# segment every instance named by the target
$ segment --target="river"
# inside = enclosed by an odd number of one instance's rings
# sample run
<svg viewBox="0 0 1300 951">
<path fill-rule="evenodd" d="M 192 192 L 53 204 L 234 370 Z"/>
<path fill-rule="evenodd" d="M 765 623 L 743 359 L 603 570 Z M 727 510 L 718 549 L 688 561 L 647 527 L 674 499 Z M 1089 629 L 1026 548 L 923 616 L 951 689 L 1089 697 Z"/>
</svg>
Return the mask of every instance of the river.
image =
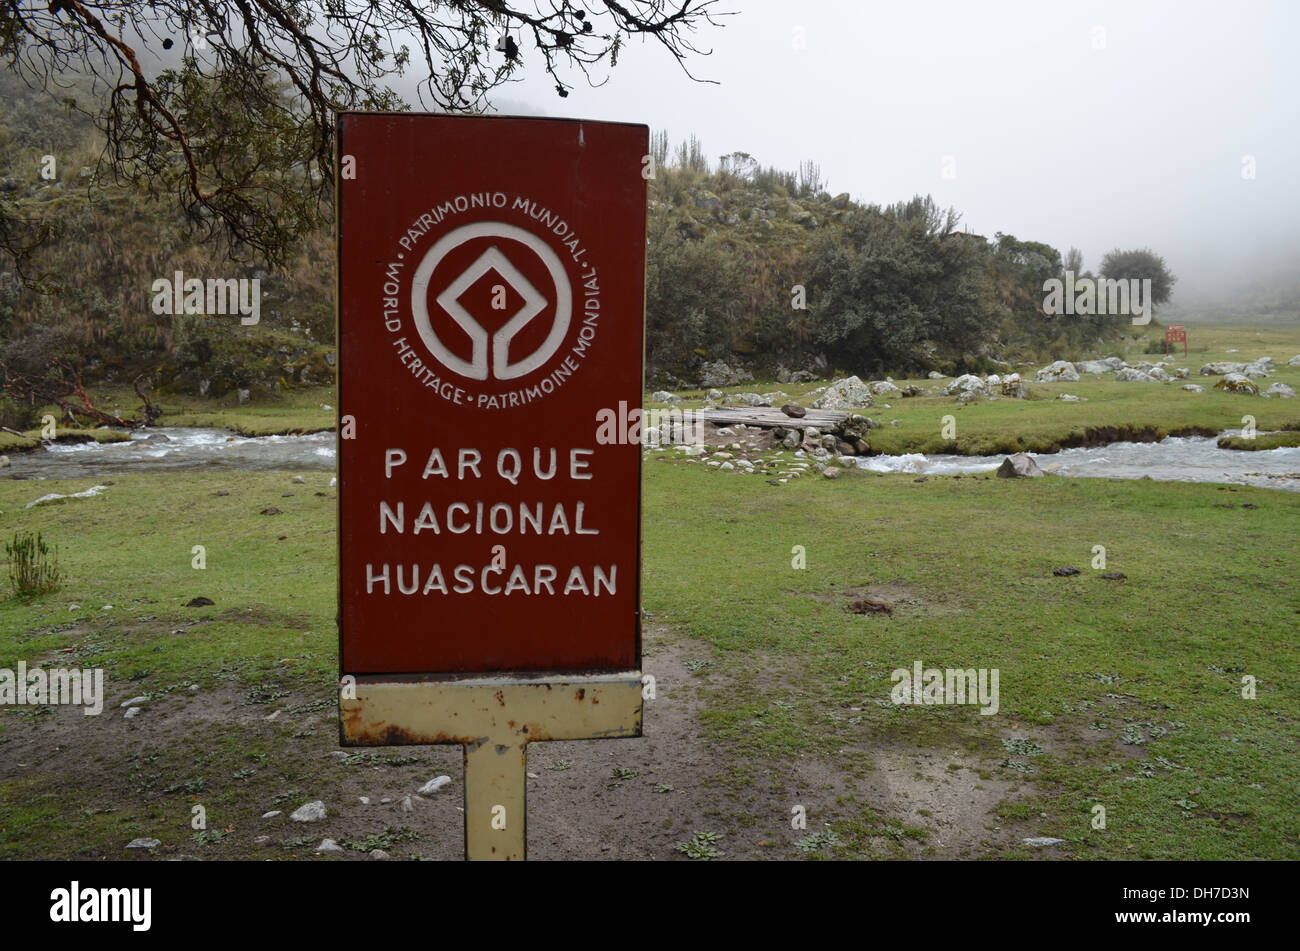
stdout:
<svg viewBox="0 0 1300 951">
<path fill-rule="evenodd" d="M 130 442 L 107 444 L 58 444 L 45 451 L 11 454 L 11 467 L 0 471 L 0 477 L 27 479 L 92 478 L 160 471 L 204 470 L 301 471 L 329 471 L 335 468 L 335 436 L 332 431 L 303 436 L 241 437 L 219 429 L 163 427 L 134 433 Z M 1031 454 L 1045 471 L 1067 477 L 1150 478 L 1161 481 L 1230 483 L 1300 491 L 1300 447 L 1251 452 L 1218 449 L 1215 437 L 1169 437 L 1157 443 L 1119 442 L 1100 447 L 1068 449 L 1052 454 Z M 857 458 L 858 467 L 869 471 L 926 474 L 984 473 L 999 467 L 1004 456 L 908 455 Z M 159 433 L 168 441 L 156 440 Z"/>
</svg>

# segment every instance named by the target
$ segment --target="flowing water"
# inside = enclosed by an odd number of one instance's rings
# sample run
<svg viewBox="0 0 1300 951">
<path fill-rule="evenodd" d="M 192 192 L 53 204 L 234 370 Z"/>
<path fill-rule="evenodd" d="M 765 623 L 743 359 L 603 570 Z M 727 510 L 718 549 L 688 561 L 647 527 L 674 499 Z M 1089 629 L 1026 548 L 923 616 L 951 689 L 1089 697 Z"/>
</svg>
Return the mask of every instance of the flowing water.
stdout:
<svg viewBox="0 0 1300 951">
<path fill-rule="evenodd" d="M 177 470 L 330 471 L 335 467 L 335 434 L 329 431 L 305 436 L 240 437 L 219 429 L 165 427 L 133 433 L 130 443 L 56 445 L 45 451 L 11 454 L 11 467 L 0 471 L 0 477 L 27 479 L 81 478 Z M 1071 477 L 1143 478 L 1165 481 L 1234 483 L 1300 491 L 1300 447 L 1251 452 L 1218 449 L 1215 437 L 1169 437 L 1157 443 L 1117 442 L 1102 447 L 1069 449 L 1053 454 L 1031 454 L 1044 471 Z M 928 474 L 983 473 L 998 468 L 1004 456 L 908 455 L 857 458 L 856 466 L 871 471 Z"/>
<path fill-rule="evenodd" d="M 257 471 L 274 470 L 284 471 L 333 470 L 335 465 L 335 433 L 324 432 L 303 436 L 241 437 L 222 429 L 161 427 L 132 433 L 131 442 L 109 443 L 54 444 L 48 450 L 10 454 L 11 467 L 0 471 L 0 476 L 35 479 L 72 478 L 93 478 L 160 471 L 233 469 Z"/>
</svg>

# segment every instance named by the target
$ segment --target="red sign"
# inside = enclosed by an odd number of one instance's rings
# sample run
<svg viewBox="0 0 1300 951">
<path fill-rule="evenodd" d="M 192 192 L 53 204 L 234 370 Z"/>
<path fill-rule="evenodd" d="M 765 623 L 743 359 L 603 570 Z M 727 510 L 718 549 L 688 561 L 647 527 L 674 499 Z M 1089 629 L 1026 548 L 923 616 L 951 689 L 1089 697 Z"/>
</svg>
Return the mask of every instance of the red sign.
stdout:
<svg viewBox="0 0 1300 951">
<path fill-rule="evenodd" d="M 1184 325 L 1170 325 L 1166 331 L 1166 350 L 1167 356 L 1170 352 L 1170 345 L 1177 342 L 1184 342 L 1185 356 L 1187 353 L 1187 337 Z"/>
<path fill-rule="evenodd" d="M 342 112 L 338 124 L 340 661 L 345 674 L 622 670 L 639 668 L 640 447 L 626 440 L 598 438 L 598 413 L 640 406 L 643 377 L 646 181 L 642 173 L 649 140 L 646 126 L 568 120 Z"/>
</svg>

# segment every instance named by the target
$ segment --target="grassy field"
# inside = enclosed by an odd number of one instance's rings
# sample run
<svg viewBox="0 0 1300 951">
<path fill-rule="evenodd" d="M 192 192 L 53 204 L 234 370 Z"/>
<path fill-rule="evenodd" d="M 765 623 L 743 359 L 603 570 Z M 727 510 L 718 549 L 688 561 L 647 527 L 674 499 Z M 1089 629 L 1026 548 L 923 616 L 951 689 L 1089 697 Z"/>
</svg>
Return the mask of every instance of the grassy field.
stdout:
<svg viewBox="0 0 1300 951">
<path fill-rule="evenodd" d="M 998 803 L 991 826 L 1024 822 L 1066 840 L 1069 855 L 1088 858 L 1298 858 L 1300 854 L 1295 768 L 1300 651 L 1295 642 L 1300 494 L 1246 488 L 1046 477 L 1031 481 L 845 474 L 840 480 L 803 479 L 781 486 L 651 457 L 645 467 L 644 603 L 654 619 L 711 650 L 700 718 L 717 759 L 709 782 L 732 795 L 758 794 L 768 769 L 815 760 L 852 783 L 883 749 L 940 755 L 978 787 L 1011 781 L 1017 793 Z M 269 805 L 320 783 L 321 763 L 303 751 L 306 732 L 247 735 L 228 720 L 276 704 L 319 713 L 327 744 L 337 660 L 334 626 L 334 502 L 324 472 L 295 485 L 285 473 L 118 477 L 101 496 L 26 509 L 34 485 L 0 481 L 0 536 L 36 529 L 58 544 L 64 589 L 31 603 L 0 601 L 0 667 L 38 663 L 105 667 L 111 708 L 90 727 L 49 708 L 5 708 L 0 720 L 0 857 L 117 856 L 125 840 L 162 829 L 184 835 L 190 803 L 202 798 L 221 826 L 193 849 L 217 857 L 256 856 L 245 835 L 222 842 L 220 828 L 247 829 Z M 1000 669 L 1000 713 L 982 717 L 974 707 L 894 706 L 889 672 L 918 660 L 929 666 Z M 849 857 L 902 855 L 900 840 L 925 851 L 937 830 L 850 795 L 837 797 L 827 820 L 838 839 L 824 854 Z M 181 705 L 180 727 L 146 747 L 118 740 L 121 700 L 137 694 Z M 4 751 L 9 742 L 26 751 L 46 734 L 74 760 L 32 772 Z M 846 607 L 865 592 L 891 602 L 893 616 L 857 616 Z M 1099 543 L 1126 580 L 1104 581 L 1090 563 Z M 41 483 L 40 492 L 84 490 L 85 480 Z M 309 855 L 316 839 L 286 843 L 284 855 Z M 1241 678 L 1257 677 L 1258 699 L 1242 699 Z M 1011 845 L 985 854 L 1027 858 L 1032 850 Z M 1089 826 L 1097 804 L 1106 808 L 1106 830 Z M 205 546 L 206 569 L 193 568 L 194 545 Z M 807 568 L 792 568 L 795 545 L 806 549 Z M 1057 578 L 1052 569 L 1069 564 L 1083 573 Z M 717 820 L 743 826 L 741 810 Z M 186 608 L 199 595 L 216 604 Z"/>
</svg>

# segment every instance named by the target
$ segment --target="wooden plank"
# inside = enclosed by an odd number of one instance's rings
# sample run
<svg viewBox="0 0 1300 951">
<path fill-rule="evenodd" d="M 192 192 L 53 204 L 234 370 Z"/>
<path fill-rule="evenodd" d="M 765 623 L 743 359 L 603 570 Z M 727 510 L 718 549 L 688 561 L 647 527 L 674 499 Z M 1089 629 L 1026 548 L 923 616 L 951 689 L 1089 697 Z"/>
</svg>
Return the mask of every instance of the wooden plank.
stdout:
<svg viewBox="0 0 1300 951">
<path fill-rule="evenodd" d="M 787 417 L 778 407 L 737 407 L 704 410 L 695 410 L 696 417 L 718 426 L 730 426 L 738 423 L 763 428 L 802 428 L 810 426 L 825 430 L 831 430 L 847 418 L 848 412 L 808 409 L 802 418 Z"/>
</svg>

